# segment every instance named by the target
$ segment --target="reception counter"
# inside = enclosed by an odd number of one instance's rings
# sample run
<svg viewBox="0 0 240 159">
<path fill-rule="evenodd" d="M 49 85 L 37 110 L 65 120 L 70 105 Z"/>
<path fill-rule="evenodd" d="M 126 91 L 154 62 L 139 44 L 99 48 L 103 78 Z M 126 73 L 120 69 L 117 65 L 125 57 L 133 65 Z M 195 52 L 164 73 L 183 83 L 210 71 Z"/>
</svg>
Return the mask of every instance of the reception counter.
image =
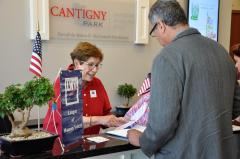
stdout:
<svg viewBox="0 0 240 159">
<path fill-rule="evenodd" d="M 80 140 L 76 141 L 76 143 L 70 145 L 64 148 L 63 152 L 60 145 L 58 142 L 55 142 L 53 149 L 53 150 L 47 152 L 43 152 L 35 154 L 26 155 L 17 157 L 19 159 L 33 159 L 31 158 L 38 159 L 49 159 L 53 158 L 76 159 L 84 158 L 105 159 L 133 159 L 131 158 L 142 159 L 147 158 L 141 151 L 138 147 L 133 146 L 128 143 L 128 141 L 119 139 L 105 134 L 103 134 L 99 136 L 109 139 L 108 141 L 100 143 L 92 142 L 94 141 L 90 141 L 86 138 L 93 136 L 87 136 L 83 138 Z M 9 155 L 3 153 L 0 155 L 0 159 L 15 158 L 17 158 L 15 157 L 7 156 Z"/>
<path fill-rule="evenodd" d="M 0 152 L 0 159 L 6 159 L 10 158 L 19 159 L 50 159 L 54 158 L 59 159 L 78 159 L 82 158 L 95 159 L 145 159 L 149 158 L 147 157 L 143 154 L 139 148 L 132 145 L 126 140 L 121 139 L 116 137 L 105 134 L 100 134 L 102 135 L 85 136 L 81 139 L 77 141 L 73 144 L 66 146 L 63 152 L 59 142 L 55 142 L 55 143 L 52 150 L 45 152 L 37 153 L 28 155 L 13 157 L 6 154 Z M 100 136 L 109 139 L 109 140 L 101 143 L 97 143 L 89 140 L 87 138 L 91 137 L 95 137 L 96 136 Z M 234 135 L 238 141 L 239 145 L 240 143 L 240 131 L 239 129 L 234 131 Z M 240 153 L 239 151 L 239 155 L 240 157 Z"/>
</svg>

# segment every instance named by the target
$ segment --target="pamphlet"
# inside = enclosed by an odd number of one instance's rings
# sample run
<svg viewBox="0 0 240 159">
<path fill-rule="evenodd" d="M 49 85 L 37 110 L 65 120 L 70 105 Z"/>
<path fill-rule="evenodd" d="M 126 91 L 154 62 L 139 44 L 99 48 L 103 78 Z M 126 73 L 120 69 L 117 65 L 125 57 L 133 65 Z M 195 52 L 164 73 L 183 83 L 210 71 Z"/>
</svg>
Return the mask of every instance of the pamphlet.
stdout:
<svg viewBox="0 0 240 159">
<path fill-rule="evenodd" d="M 135 129 L 139 131 L 144 132 L 144 131 L 146 127 L 144 126 L 139 125 L 135 125 L 135 126 L 131 128 L 119 129 L 116 128 L 115 130 L 107 131 L 106 133 L 110 135 L 117 136 L 118 137 L 127 138 L 127 131 L 131 129 Z"/>
<path fill-rule="evenodd" d="M 232 128 L 234 132 L 236 131 L 240 131 L 240 126 L 234 125 L 232 125 Z"/>
<path fill-rule="evenodd" d="M 148 106 L 147 103 L 144 103 L 131 117 L 129 122 L 118 127 L 113 130 L 105 132 L 107 133 L 107 134 L 120 137 L 125 138 L 127 138 L 127 131 L 131 129 L 135 129 L 140 131 L 142 132 L 144 131 L 146 127 L 144 126 L 142 126 L 138 124 L 137 125 L 137 121 L 143 116 L 146 111 Z"/>
<path fill-rule="evenodd" d="M 97 142 L 95 143 L 100 143 L 108 141 L 110 139 L 108 139 L 104 137 L 98 136 L 94 136 L 96 137 L 88 137 L 87 139 L 90 141 Z"/>
</svg>

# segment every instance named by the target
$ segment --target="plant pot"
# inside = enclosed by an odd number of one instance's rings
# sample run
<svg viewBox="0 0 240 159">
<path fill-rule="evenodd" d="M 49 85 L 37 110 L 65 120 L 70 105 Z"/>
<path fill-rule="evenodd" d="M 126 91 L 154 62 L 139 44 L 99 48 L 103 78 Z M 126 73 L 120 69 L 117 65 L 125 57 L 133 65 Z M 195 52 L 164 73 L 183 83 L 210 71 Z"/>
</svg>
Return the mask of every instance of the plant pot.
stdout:
<svg viewBox="0 0 240 159">
<path fill-rule="evenodd" d="M 50 136 L 36 139 L 32 139 L 16 141 L 10 141 L 5 138 L 6 137 L 0 136 L 0 145 L 1 151 L 2 151 L 7 154 L 13 156 L 18 156 L 25 155 L 42 152 L 47 151 L 52 149 L 55 139 L 59 136 L 55 134 L 51 134 Z"/>
<path fill-rule="evenodd" d="M 129 107 L 121 106 L 117 106 L 116 108 L 116 112 L 115 113 L 117 117 L 123 117 L 127 112 L 130 108 Z"/>
</svg>

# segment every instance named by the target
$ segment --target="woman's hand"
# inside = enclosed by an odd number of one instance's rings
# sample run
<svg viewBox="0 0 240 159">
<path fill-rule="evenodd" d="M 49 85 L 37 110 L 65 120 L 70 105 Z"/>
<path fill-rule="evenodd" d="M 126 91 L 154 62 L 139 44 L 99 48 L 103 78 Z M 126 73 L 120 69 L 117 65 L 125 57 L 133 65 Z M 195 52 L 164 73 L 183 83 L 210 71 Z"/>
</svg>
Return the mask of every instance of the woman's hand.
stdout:
<svg viewBox="0 0 240 159">
<path fill-rule="evenodd" d="M 101 121 L 103 122 L 100 124 L 105 126 L 112 127 L 116 127 L 126 123 L 127 121 L 125 118 L 121 117 L 119 117 L 119 118 L 113 115 L 107 115 L 105 116 L 101 116 Z"/>
<path fill-rule="evenodd" d="M 93 116 L 89 117 L 83 116 L 83 120 L 84 128 L 90 127 L 96 125 L 103 125 L 109 127 L 117 127 L 126 123 L 129 121 L 127 118 L 121 117 L 117 117 L 113 115 L 107 115 L 105 116 Z"/>
</svg>

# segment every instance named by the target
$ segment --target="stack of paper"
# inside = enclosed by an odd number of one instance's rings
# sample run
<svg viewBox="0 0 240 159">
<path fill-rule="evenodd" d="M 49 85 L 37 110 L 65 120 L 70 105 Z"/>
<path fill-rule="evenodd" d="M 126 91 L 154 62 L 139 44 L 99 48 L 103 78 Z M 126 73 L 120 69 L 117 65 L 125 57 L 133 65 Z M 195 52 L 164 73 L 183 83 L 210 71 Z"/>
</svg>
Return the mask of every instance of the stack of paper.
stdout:
<svg viewBox="0 0 240 159">
<path fill-rule="evenodd" d="M 131 129 L 135 129 L 140 131 L 143 132 L 144 131 L 146 127 L 138 125 L 133 126 L 135 127 L 129 128 L 120 129 L 116 128 L 115 130 L 107 131 L 106 133 L 110 135 L 112 135 L 120 137 L 127 138 L 127 131 Z"/>
<path fill-rule="evenodd" d="M 127 131 L 130 129 L 136 129 L 142 132 L 144 131 L 146 127 L 144 126 L 138 125 L 137 122 L 146 112 L 148 106 L 147 103 L 144 103 L 131 117 L 130 121 L 128 123 L 124 124 L 123 125 L 118 127 L 114 130 L 108 131 L 105 133 L 112 135 L 120 137 L 127 138 Z"/>
</svg>

